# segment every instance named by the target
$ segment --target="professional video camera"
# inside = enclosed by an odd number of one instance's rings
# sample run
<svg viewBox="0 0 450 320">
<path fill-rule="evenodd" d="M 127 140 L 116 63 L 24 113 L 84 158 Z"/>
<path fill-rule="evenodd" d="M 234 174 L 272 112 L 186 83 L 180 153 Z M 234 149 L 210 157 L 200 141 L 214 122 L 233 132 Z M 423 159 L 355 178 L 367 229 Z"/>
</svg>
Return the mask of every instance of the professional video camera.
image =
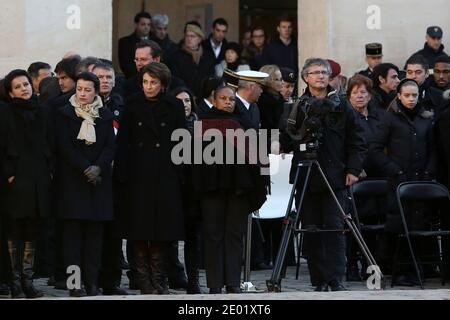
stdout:
<svg viewBox="0 0 450 320">
<path fill-rule="evenodd" d="M 325 124 L 325 120 L 328 114 L 336 108 L 340 103 L 339 97 L 334 90 L 328 94 L 326 98 L 319 99 L 314 97 L 301 97 L 292 107 L 291 112 L 287 121 L 287 131 L 293 140 L 300 142 L 299 146 L 300 152 L 304 153 L 304 157 L 307 159 L 317 159 L 317 151 L 318 151 L 322 142 L 322 138 L 324 133 Z M 298 119 L 302 123 L 299 129 L 296 125 Z M 299 108 L 300 106 L 301 113 L 298 117 Z"/>
</svg>

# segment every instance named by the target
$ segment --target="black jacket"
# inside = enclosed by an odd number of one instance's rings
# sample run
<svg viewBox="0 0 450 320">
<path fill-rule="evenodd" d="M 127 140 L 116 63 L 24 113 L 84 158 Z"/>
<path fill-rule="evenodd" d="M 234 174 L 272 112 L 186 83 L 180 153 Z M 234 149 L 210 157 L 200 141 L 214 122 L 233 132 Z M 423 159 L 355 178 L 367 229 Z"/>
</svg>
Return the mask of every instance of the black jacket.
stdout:
<svg viewBox="0 0 450 320">
<path fill-rule="evenodd" d="M 30 100 L 14 99 L 7 105 L 0 109 L 0 145 L 2 202 L 4 206 L 6 215 L 12 218 L 31 218 L 46 217 L 50 215 L 51 205 L 51 176 L 53 172 L 53 159 L 50 145 L 51 137 L 48 110 L 37 103 L 37 98 L 33 96 Z M 12 176 L 16 177 L 12 183 L 8 183 L 7 179 Z"/>
<path fill-rule="evenodd" d="M 391 104 L 380 125 L 378 133 L 372 143 L 370 156 L 377 165 L 380 168 L 389 176 L 397 175 L 401 171 L 405 174 L 405 178 L 412 180 L 421 178 L 425 175 L 433 175 L 435 171 L 435 154 L 433 128 L 432 114 L 427 111 L 419 112 L 412 121 L 399 106 L 400 102 L 397 98 Z M 384 151 L 386 147 L 386 154 Z"/>
<path fill-rule="evenodd" d="M 441 44 L 440 48 L 437 51 L 429 47 L 427 43 L 424 43 L 424 48 L 418 51 L 411 56 L 418 55 L 420 55 L 424 57 L 427 61 L 429 65 L 429 68 L 434 68 L 436 58 L 440 56 L 441 55 L 446 55 L 448 54 L 444 52 L 444 45 Z M 406 65 L 405 68 L 406 70 Z"/>
<path fill-rule="evenodd" d="M 397 232 L 401 231 L 401 219 L 395 195 L 397 186 L 402 182 L 407 181 L 428 180 L 434 175 L 436 167 L 436 156 L 434 140 L 432 115 L 430 111 L 425 111 L 418 105 L 417 113 L 413 118 L 407 115 L 400 101 L 396 99 L 391 104 L 388 110 L 382 120 L 378 134 L 371 144 L 369 157 L 388 175 L 388 185 L 390 189 L 388 196 L 388 210 L 386 218 L 386 230 L 393 232 Z M 410 212 L 417 212 L 418 207 Z"/>
<path fill-rule="evenodd" d="M 114 117 L 114 121 L 118 124 L 120 124 L 120 119 L 122 115 L 124 108 L 124 103 L 122 98 L 119 94 L 113 93 L 111 93 L 106 99 L 102 97 L 102 101 L 105 107 L 112 113 Z"/>
<path fill-rule="evenodd" d="M 358 117 L 361 125 L 363 129 L 363 135 L 369 149 L 369 155 L 373 140 L 378 136 L 382 119 L 386 112 L 370 104 L 368 106 L 368 115 L 367 117 L 362 114 L 357 112 Z M 386 173 L 380 168 L 378 168 L 376 164 L 371 157 L 367 157 L 364 165 L 364 169 L 366 173 L 368 178 L 377 178 L 386 177 Z"/>
<path fill-rule="evenodd" d="M 171 55 L 177 50 L 178 46 L 167 36 L 162 40 L 152 35 L 149 39 L 159 44 L 163 52 L 162 61 L 162 62 L 166 63 L 171 60 L 170 59 Z"/>
<path fill-rule="evenodd" d="M 208 55 L 211 59 L 214 59 L 214 65 L 219 64 L 225 57 L 225 52 L 224 48 L 225 48 L 227 44 L 227 40 L 225 38 L 222 43 L 221 50 L 217 58 L 216 57 L 214 53 L 214 51 L 211 44 L 211 39 L 212 35 L 211 34 L 208 38 L 202 41 L 202 45 L 204 52 L 204 54 Z"/>
<path fill-rule="evenodd" d="M 214 75 L 215 69 L 215 60 L 211 55 L 204 52 L 200 60 L 198 66 L 194 61 L 191 55 L 182 49 L 178 49 L 172 56 L 169 65 L 173 75 L 177 77 L 182 79 L 185 83 L 187 87 L 193 91 L 196 97 L 199 97 L 201 94 L 201 89 L 200 87 L 202 79 L 210 75 Z"/>
<path fill-rule="evenodd" d="M 128 79 L 137 74 L 136 66 L 134 61 L 135 57 L 135 48 L 137 43 L 141 41 L 141 38 L 137 36 L 138 35 L 134 32 L 129 35 L 119 39 L 118 48 L 118 55 L 120 68 L 127 79 Z"/>
<path fill-rule="evenodd" d="M 115 150 L 115 138 L 113 126 L 113 114 L 106 108 L 99 108 L 100 116 L 95 121 L 96 142 L 87 146 L 84 141 L 77 138 L 83 119 L 76 115 L 74 107 L 70 103 L 58 111 L 56 126 L 57 140 L 57 152 L 58 156 L 56 171 L 57 199 L 56 203 L 58 217 L 64 219 L 75 219 L 93 221 L 104 221 L 113 220 L 112 177 L 112 166 Z M 87 181 L 84 172 L 91 164 L 101 167 L 101 183 L 95 186 Z"/>
<path fill-rule="evenodd" d="M 359 71 L 358 74 L 368 77 L 369 79 L 373 79 L 372 78 L 373 71 L 368 67 L 367 69 Z"/>
<path fill-rule="evenodd" d="M 133 240 L 166 241 L 181 240 L 184 236 L 184 219 L 181 193 L 182 173 L 180 166 L 173 164 L 171 156 L 172 148 L 178 143 L 171 141 L 172 132 L 177 129 L 185 128 L 185 116 L 184 107 L 181 101 L 171 96 L 162 94 L 154 101 L 147 100 L 142 92 L 130 98 L 127 102 L 117 136 L 117 150 L 114 166 L 114 177 L 116 182 L 115 195 L 117 206 L 117 225 L 121 237 Z"/>
<path fill-rule="evenodd" d="M 261 125 L 260 112 L 258 107 L 255 103 L 251 103 L 249 109 L 247 109 L 243 102 L 237 97 L 236 98 L 236 103 L 235 105 L 238 109 L 241 115 L 247 117 L 251 123 L 253 128 L 256 130 L 259 130 Z"/>
<path fill-rule="evenodd" d="M 384 90 L 379 87 L 375 87 L 377 88 L 374 88 L 374 94 L 370 102 L 368 103 L 379 108 L 385 110 L 389 107 L 390 103 L 395 99 L 396 95 L 395 91 L 389 92 L 391 93 L 386 93 Z"/>
<path fill-rule="evenodd" d="M 297 40 L 292 36 L 290 44 L 286 46 L 282 41 L 278 38 L 265 47 L 263 52 L 263 56 L 264 64 L 274 64 L 280 67 L 285 67 L 289 68 L 294 71 L 295 74 L 298 74 L 298 51 Z"/>
<path fill-rule="evenodd" d="M 284 101 L 283 97 L 278 93 L 271 93 L 266 90 L 265 89 L 258 100 L 258 106 L 260 111 L 261 119 L 261 129 L 278 129 L 281 117 L 283 113 Z"/>
<path fill-rule="evenodd" d="M 318 101 L 322 102 L 324 107 L 330 109 L 329 113 L 325 115 L 321 126 L 323 134 L 321 139 L 321 144 L 317 153 L 317 159 L 330 183 L 334 190 L 341 190 L 345 188 L 345 178 L 348 173 L 359 176 L 363 169 L 367 151 L 367 147 L 362 127 L 353 108 L 349 105 L 345 99 L 333 95 L 335 103 L 328 99 L 310 100 L 311 96 L 308 88 L 305 93 L 301 98 L 302 102 L 299 106 L 303 106 L 309 101 Z M 300 144 L 305 141 L 293 140 L 287 131 L 282 131 L 280 137 L 281 150 L 286 153 L 294 151 L 290 175 L 290 183 L 294 182 L 295 175 L 299 161 L 306 159 L 306 154 L 300 151 Z M 309 191 L 314 192 L 321 192 L 327 189 L 321 180 L 319 172 L 313 171 L 310 182 Z M 296 121 L 296 128 L 300 129 L 303 123 L 305 116 L 304 112 L 299 112 Z M 303 185 L 305 177 L 305 171 L 301 171 L 301 175 L 299 178 L 299 185 Z M 329 87 L 327 91 L 331 92 L 333 88 Z"/>
</svg>

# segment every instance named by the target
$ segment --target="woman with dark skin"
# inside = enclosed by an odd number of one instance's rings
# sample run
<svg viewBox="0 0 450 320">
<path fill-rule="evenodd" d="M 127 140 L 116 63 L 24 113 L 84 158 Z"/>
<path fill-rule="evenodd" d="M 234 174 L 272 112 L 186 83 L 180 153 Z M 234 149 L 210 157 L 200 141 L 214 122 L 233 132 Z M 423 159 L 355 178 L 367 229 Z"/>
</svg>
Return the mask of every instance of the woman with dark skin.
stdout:
<svg viewBox="0 0 450 320">
<path fill-rule="evenodd" d="M 258 209 L 265 202 L 265 189 L 258 165 L 250 164 L 247 160 L 243 165 L 236 162 L 222 164 L 216 163 L 208 165 L 203 158 L 203 164 L 193 164 L 193 181 L 194 189 L 200 200 L 204 231 L 204 248 L 207 283 L 211 294 L 220 294 L 225 284 L 227 293 L 240 293 L 240 278 L 242 262 L 243 238 L 248 215 Z M 204 135 L 211 129 L 220 130 L 222 136 L 213 136 L 217 139 L 224 139 L 222 154 L 224 156 L 229 151 L 225 137 L 226 130 L 233 129 L 246 129 L 251 128 L 251 123 L 241 116 L 235 108 L 235 91 L 229 87 L 218 87 L 214 94 L 214 106 L 208 114 L 200 120 Z M 243 150 L 244 146 L 234 145 L 235 155 Z M 207 142 L 203 146 L 207 148 Z"/>
</svg>

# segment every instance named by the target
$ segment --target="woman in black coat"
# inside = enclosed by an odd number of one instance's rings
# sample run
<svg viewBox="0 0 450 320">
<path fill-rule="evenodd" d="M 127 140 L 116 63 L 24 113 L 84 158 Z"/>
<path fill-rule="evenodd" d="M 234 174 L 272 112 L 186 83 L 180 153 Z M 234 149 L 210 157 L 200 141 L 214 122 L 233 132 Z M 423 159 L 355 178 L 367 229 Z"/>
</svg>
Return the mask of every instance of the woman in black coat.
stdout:
<svg viewBox="0 0 450 320">
<path fill-rule="evenodd" d="M 117 183 L 117 224 L 122 237 L 128 239 L 132 244 L 139 288 L 143 294 L 167 294 L 167 252 L 170 242 L 182 240 L 184 236 L 184 228 L 181 183 L 182 183 L 181 169 L 171 161 L 171 152 L 175 142 L 170 141 L 173 131 L 185 127 L 185 115 L 183 103 L 174 97 L 164 93 L 170 82 L 170 71 L 164 64 L 154 62 L 143 68 L 140 75 L 143 91 L 131 97 L 127 102 L 117 137 L 118 148 L 114 168 L 114 176 Z"/>
<path fill-rule="evenodd" d="M 240 293 L 240 282 L 243 248 L 243 239 L 248 215 L 261 207 L 266 198 L 264 181 L 258 165 L 249 163 L 248 144 L 244 146 L 234 145 L 234 162 L 238 153 L 245 156 L 245 162 L 241 164 L 236 162 L 232 163 L 225 163 L 228 159 L 227 155 L 229 142 L 225 141 L 226 130 L 247 129 L 252 127 L 251 122 L 242 117 L 235 108 L 235 92 L 229 87 L 218 87 L 214 93 L 214 106 L 208 114 L 201 118 L 201 122 L 203 133 L 202 140 L 209 141 L 204 139 L 210 129 L 220 130 L 221 136 L 214 135 L 215 140 L 223 139 L 223 149 L 218 151 L 223 155 L 218 160 L 225 164 L 216 163 L 210 164 L 210 160 L 204 159 L 201 164 L 194 163 L 192 169 L 194 190 L 200 200 L 204 231 L 204 248 L 207 283 L 211 294 L 221 294 L 224 284 L 228 293 Z M 205 154 L 209 143 L 205 142 Z M 202 141 L 196 141 L 193 143 L 202 143 Z M 242 150 L 246 150 L 243 155 Z"/>
<path fill-rule="evenodd" d="M 372 81 L 367 77 L 357 74 L 349 79 L 347 90 L 347 97 L 350 104 L 356 112 L 362 126 L 364 138 L 369 147 L 374 145 L 371 143 L 377 136 L 382 117 L 385 111 L 369 103 L 372 97 Z M 375 224 L 384 223 L 384 218 L 387 207 L 385 199 L 369 196 L 357 198 L 358 215 L 361 222 L 365 224 Z M 356 255 L 357 245 L 352 236 L 347 236 L 347 281 L 360 281 L 361 279 L 358 263 Z M 371 157 L 367 157 L 364 166 L 365 176 L 369 179 L 385 178 L 387 176 L 378 167 Z M 380 250 L 383 246 L 379 244 L 386 242 L 386 237 L 373 232 L 365 234 L 365 240 L 370 248 L 376 248 L 375 253 L 381 255 Z M 386 257 L 376 257 L 378 262 Z M 363 265 L 362 273 L 365 274 L 365 269 Z"/>
<path fill-rule="evenodd" d="M 47 113 L 38 103 L 36 97 L 32 95 L 31 79 L 25 70 L 13 70 L 6 76 L 4 85 L 9 97 L 8 105 L 1 109 L 0 143 L 2 178 L 1 184 L 5 214 L 7 238 L 12 270 L 11 294 L 13 298 L 25 297 L 30 298 L 42 297 L 43 293 L 33 287 L 33 281 L 36 240 L 38 236 L 38 226 L 41 219 L 49 216 L 51 204 L 50 193 L 52 171 L 48 119 Z"/>
<path fill-rule="evenodd" d="M 98 94 L 100 85 L 98 78 L 93 73 L 83 72 L 78 76 L 76 84 L 76 94 L 70 98 L 70 103 L 59 110 L 56 121 L 57 151 L 58 156 L 57 165 L 57 195 L 56 204 L 58 217 L 62 219 L 63 229 L 63 251 L 65 266 L 75 265 L 81 267 L 81 275 L 85 288 L 75 288 L 70 291 L 71 296 L 98 295 L 98 277 L 101 261 L 102 243 L 104 222 L 113 220 L 112 189 L 112 165 L 115 149 L 113 122 L 114 115 L 104 106 Z"/>
<path fill-rule="evenodd" d="M 397 187 L 401 182 L 423 180 L 430 180 L 435 174 L 436 157 L 434 143 L 432 113 L 423 109 L 418 103 L 419 91 L 417 83 L 410 79 L 403 79 L 397 88 L 397 97 L 390 105 L 380 124 L 380 129 L 377 135 L 373 140 L 370 149 L 370 156 L 380 169 L 387 174 L 390 191 L 388 195 L 388 207 L 385 230 L 392 233 L 403 232 L 400 213 L 395 197 Z M 415 216 L 413 220 L 417 223 L 424 223 L 417 220 L 419 212 L 424 209 L 418 206 L 408 212 L 414 212 Z"/>
</svg>

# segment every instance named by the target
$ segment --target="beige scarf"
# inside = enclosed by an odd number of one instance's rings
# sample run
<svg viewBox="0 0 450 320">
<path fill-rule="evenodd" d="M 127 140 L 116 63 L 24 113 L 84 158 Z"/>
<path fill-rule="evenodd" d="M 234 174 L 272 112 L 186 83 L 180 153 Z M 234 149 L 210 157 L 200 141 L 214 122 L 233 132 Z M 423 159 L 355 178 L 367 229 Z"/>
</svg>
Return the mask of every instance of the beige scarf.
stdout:
<svg viewBox="0 0 450 320">
<path fill-rule="evenodd" d="M 82 123 L 78 134 L 77 139 L 85 141 L 86 145 L 90 145 L 96 142 L 95 123 L 95 119 L 99 117 L 99 109 L 103 107 L 102 99 L 97 95 L 92 103 L 83 105 L 79 103 L 75 94 L 69 100 L 71 104 L 75 109 L 76 115 L 81 118 L 84 119 Z"/>
<path fill-rule="evenodd" d="M 201 45 L 200 44 L 198 50 L 194 50 L 188 49 L 183 43 L 183 50 L 190 54 L 191 55 L 193 59 L 195 64 L 198 65 L 199 65 L 200 60 L 203 54 L 203 49 Z"/>
</svg>

